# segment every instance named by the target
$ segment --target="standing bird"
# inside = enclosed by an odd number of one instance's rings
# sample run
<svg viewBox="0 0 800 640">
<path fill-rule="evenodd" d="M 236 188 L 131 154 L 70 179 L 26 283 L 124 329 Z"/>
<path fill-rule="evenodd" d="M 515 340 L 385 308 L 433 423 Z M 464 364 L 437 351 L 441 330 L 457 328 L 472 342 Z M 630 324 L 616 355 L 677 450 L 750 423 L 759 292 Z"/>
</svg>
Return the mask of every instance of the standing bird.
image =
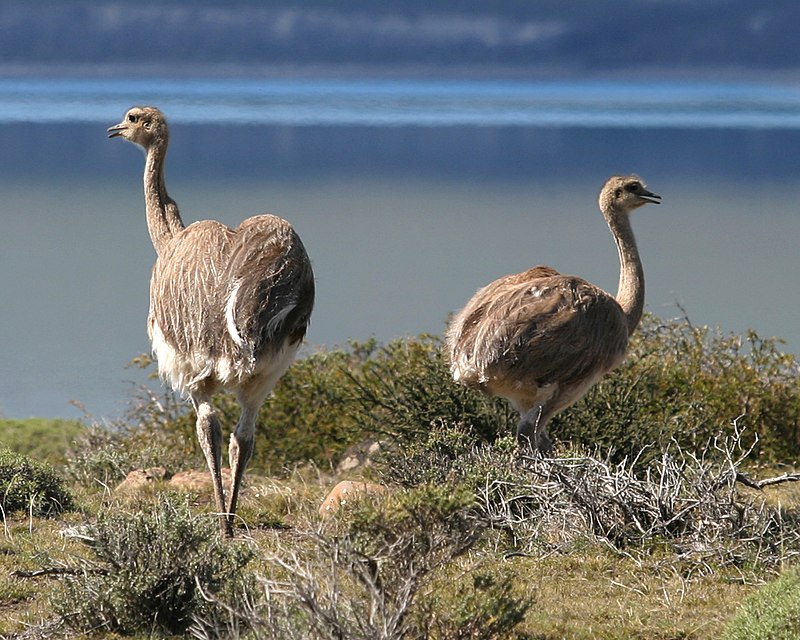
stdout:
<svg viewBox="0 0 800 640">
<path fill-rule="evenodd" d="M 305 334 L 314 303 L 315 286 L 311 264 L 301 240 L 287 221 L 272 215 L 260 215 L 249 218 L 233 229 L 211 219 L 184 226 L 176 204 L 166 192 L 164 173 L 169 134 L 165 116 L 155 107 L 132 107 L 120 123 L 108 129 L 109 138 L 120 137 L 141 146 L 145 152 L 144 189 L 148 230 L 157 255 L 151 278 L 148 330 L 160 374 L 174 389 L 189 397 L 196 413 L 197 435 L 211 473 L 223 537 L 233 537 L 233 524 L 242 477 L 253 450 L 256 421 L 260 407 L 295 356 Z M 221 388 L 234 389 L 242 414 L 229 442 L 231 482 L 227 505 L 221 477 L 222 428 L 210 400 Z"/>
<path fill-rule="evenodd" d="M 631 212 L 646 203 L 659 204 L 661 197 L 647 190 L 637 176 L 614 176 L 606 182 L 599 195 L 599 206 L 615 239 L 620 259 L 620 275 L 616 297 L 578 277 L 561 274 L 547 266 L 536 266 L 525 272 L 501 278 L 479 290 L 451 322 L 446 337 L 452 375 L 457 382 L 507 399 L 520 415 L 516 436 L 521 444 L 532 443 L 542 454 L 552 451 L 552 443 L 547 433 L 547 422 L 553 415 L 577 401 L 607 372 L 620 364 L 624 356 L 629 338 L 641 320 L 644 304 L 644 273 L 630 223 Z"/>
</svg>

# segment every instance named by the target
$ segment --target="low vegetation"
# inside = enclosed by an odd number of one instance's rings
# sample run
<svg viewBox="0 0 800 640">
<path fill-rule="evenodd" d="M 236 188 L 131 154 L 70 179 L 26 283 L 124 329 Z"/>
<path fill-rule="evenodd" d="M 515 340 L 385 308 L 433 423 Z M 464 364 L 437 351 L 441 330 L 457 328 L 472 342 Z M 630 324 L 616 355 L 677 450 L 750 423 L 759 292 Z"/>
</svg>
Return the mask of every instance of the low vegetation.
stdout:
<svg viewBox="0 0 800 640">
<path fill-rule="evenodd" d="M 666 322 L 650 316 L 633 343 L 627 363 L 551 424 L 558 442 L 554 459 L 519 449 L 512 436 L 516 419 L 504 403 L 469 392 L 450 382 L 438 337 L 425 336 L 379 344 L 372 340 L 305 356 L 291 368 L 262 413 L 256 453 L 241 507 L 241 525 L 234 543 L 220 543 L 208 491 L 179 492 L 162 479 L 132 493 L 113 490 L 131 469 L 161 465 L 170 472 L 202 467 L 191 416 L 179 400 L 141 389 L 124 421 L 110 427 L 83 426 L 49 470 L 79 511 L 33 514 L 31 497 L 16 515 L 7 509 L 0 556 L 0 636 L 18 638 L 115 637 L 276 638 L 413 640 L 417 639 L 696 638 L 788 638 L 796 636 L 800 588 L 795 565 L 800 549 L 800 495 L 793 466 L 800 453 L 800 371 L 794 358 L 781 352 L 779 343 L 755 335 L 729 336 L 679 320 Z M 333 515 L 322 520 L 316 510 L 327 491 L 345 476 L 389 486 L 388 494 L 348 501 Z M 366 466 L 337 473 L 335 464 L 351 444 L 377 439 L 382 445 Z M 27 457 L 10 453 L 16 477 L 35 477 Z M 221 395 L 218 401 L 226 426 L 235 422 L 235 402 Z M 759 485 L 756 479 L 770 476 L 779 481 Z"/>
<path fill-rule="evenodd" d="M 784 573 L 781 577 L 746 599 L 737 615 L 724 633 L 724 640 L 764 640 L 782 638 L 800 638 L 800 575 L 796 567 Z"/>
<path fill-rule="evenodd" d="M 225 594 L 231 583 L 239 583 L 245 567 L 252 558 L 252 552 L 246 547 L 225 544 L 219 537 L 217 524 L 211 517 L 198 517 L 191 513 L 186 503 L 167 497 L 164 501 L 131 505 L 126 509 L 102 511 L 96 521 L 64 533 L 87 547 L 87 552 L 73 561 L 75 569 L 66 575 L 62 588 L 53 592 L 50 599 L 53 610 L 65 627 L 79 633 L 94 630 L 129 635 L 156 631 L 169 635 L 185 633 L 197 617 L 213 615 L 215 607 L 206 599 L 206 594 Z"/>
<path fill-rule="evenodd" d="M 23 512 L 32 516 L 46 516 L 72 510 L 74 505 L 72 496 L 62 480 L 51 466 L 7 449 L 0 449 L 0 509 L 5 516 L 17 512 Z"/>
<path fill-rule="evenodd" d="M 84 425 L 76 420 L 69 420 L 34 418 L 22 420 L 0 419 L 0 448 L 5 448 L 31 457 L 37 460 L 59 465 L 63 465 L 66 461 L 65 455 L 74 439 L 85 429 Z"/>
</svg>

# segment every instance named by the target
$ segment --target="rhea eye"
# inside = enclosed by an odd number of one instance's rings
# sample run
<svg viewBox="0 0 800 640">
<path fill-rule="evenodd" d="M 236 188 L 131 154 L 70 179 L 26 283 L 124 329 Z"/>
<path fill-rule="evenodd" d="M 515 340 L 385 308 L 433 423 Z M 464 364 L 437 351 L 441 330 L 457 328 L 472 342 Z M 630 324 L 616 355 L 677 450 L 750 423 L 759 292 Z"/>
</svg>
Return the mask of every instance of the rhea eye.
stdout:
<svg viewBox="0 0 800 640">
<path fill-rule="evenodd" d="M 622 193 L 622 189 L 618 188 L 616 190 L 615 188 L 614 194 L 615 198 L 617 198 L 621 197 Z"/>
<path fill-rule="evenodd" d="M 129 114 L 127 118 L 128 121 L 132 123 L 136 123 L 137 121 L 137 116 L 133 115 L 134 114 Z"/>
<path fill-rule="evenodd" d="M 632 193 L 636 193 L 640 190 L 640 186 L 641 186 L 638 182 L 634 182 L 627 185 L 625 188 L 628 192 Z"/>
</svg>

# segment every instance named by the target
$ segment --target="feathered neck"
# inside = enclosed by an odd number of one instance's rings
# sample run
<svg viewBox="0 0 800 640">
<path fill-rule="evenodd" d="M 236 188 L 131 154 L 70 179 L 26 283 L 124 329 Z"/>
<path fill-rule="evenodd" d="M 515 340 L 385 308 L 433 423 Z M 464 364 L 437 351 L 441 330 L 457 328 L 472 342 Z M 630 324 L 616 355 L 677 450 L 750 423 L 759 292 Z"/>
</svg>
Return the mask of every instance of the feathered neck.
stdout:
<svg viewBox="0 0 800 640">
<path fill-rule="evenodd" d="M 144 174 L 144 190 L 148 231 L 157 254 L 161 255 L 165 247 L 174 236 L 184 228 L 177 205 L 169 196 L 166 189 L 164 175 L 164 165 L 168 144 L 168 139 L 165 135 L 154 140 L 152 144 L 146 149 L 146 160 Z"/>
<path fill-rule="evenodd" d="M 609 227 L 614 237 L 618 251 L 620 264 L 620 271 L 618 287 L 616 298 L 627 318 L 629 336 L 633 332 L 640 322 L 644 309 L 645 291 L 644 274 L 642 264 L 628 214 L 624 213 L 619 213 L 607 217 Z"/>
</svg>

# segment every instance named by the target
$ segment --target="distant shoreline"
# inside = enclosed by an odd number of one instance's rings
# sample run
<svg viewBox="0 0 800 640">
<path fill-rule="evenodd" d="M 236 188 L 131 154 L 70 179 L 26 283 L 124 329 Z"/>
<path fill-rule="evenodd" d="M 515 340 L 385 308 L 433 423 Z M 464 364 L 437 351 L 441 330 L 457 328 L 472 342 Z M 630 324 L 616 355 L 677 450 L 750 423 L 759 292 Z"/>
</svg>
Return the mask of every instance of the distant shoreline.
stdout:
<svg viewBox="0 0 800 640">
<path fill-rule="evenodd" d="M 199 64 L 178 63 L 150 64 L 102 63 L 0 63 L 0 77 L 11 78 L 85 77 L 90 78 L 119 77 L 138 78 L 190 77 L 199 78 L 290 78 L 385 79 L 490 80 L 620 80 L 645 80 L 740 82 L 787 84 L 800 84 L 800 69 L 765 69 L 730 66 L 688 67 L 635 67 L 608 69 L 601 71 L 573 66 L 536 65 L 412 64 L 241 64 L 237 63 Z"/>
</svg>

